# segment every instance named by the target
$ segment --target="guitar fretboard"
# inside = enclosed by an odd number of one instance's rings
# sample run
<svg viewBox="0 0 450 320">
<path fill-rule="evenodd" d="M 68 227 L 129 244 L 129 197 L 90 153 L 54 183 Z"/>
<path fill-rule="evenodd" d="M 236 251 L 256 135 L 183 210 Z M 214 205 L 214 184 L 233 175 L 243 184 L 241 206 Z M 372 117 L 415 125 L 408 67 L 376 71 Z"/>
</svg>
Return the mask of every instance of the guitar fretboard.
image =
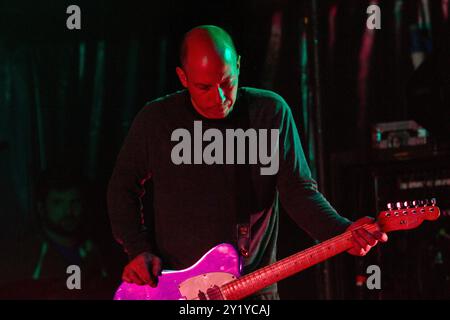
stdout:
<svg viewBox="0 0 450 320">
<path fill-rule="evenodd" d="M 270 285 L 319 263 L 326 260 L 331 257 L 348 250 L 352 248 L 353 244 L 352 239 L 352 231 L 348 231 L 335 237 L 325 241 L 312 247 L 274 263 L 226 284 L 221 287 L 222 295 L 228 300 L 238 300 L 246 297 Z M 364 228 L 370 232 L 377 230 L 377 224 L 365 224 L 359 228 Z"/>
</svg>

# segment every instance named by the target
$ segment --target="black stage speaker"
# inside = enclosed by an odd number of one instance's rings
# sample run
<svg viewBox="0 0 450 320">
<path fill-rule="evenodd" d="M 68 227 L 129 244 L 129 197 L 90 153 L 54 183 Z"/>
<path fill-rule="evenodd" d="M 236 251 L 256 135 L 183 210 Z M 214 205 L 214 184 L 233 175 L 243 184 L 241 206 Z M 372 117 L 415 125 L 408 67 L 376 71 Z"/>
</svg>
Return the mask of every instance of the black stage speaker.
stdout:
<svg viewBox="0 0 450 320">
<path fill-rule="evenodd" d="M 361 161 L 351 154 L 334 155 L 333 182 L 333 200 L 339 212 L 355 220 L 366 215 L 375 217 L 379 212 L 387 210 L 386 204 L 400 202 L 435 198 L 442 214 L 438 220 L 431 222 L 426 221 L 416 229 L 389 233 L 389 242 L 376 247 L 364 258 L 343 256 L 341 264 L 335 267 L 335 292 L 337 298 L 370 299 L 450 299 L 450 220 L 448 216 L 450 211 L 450 154 L 435 153 L 403 160 L 381 161 Z M 381 289 L 369 290 L 363 280 L 371 275 L 366 272 L 368 265 L 376 265 L 380 267 L 381 275 Z"/>
</svg>

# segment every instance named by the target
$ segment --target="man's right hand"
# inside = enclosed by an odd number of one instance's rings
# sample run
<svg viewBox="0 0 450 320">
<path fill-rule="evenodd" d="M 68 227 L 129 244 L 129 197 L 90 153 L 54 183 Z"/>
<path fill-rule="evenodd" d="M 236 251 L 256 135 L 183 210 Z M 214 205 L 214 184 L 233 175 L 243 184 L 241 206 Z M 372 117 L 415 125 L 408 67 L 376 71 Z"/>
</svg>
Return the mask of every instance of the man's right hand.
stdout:
<svg viewBox="0 0 450 320">
<path fill-rule="evenodd" d="M 140 285 L 149 285 L 152 287 L 156 287 L 158 283 L 158 278 L 161 274 L 162 263 L 160 258 L 148 252 L 143 252 L 137 256 L 126 265 L 123 272 L 122 277 L 123 281 Z"/>
</svg>

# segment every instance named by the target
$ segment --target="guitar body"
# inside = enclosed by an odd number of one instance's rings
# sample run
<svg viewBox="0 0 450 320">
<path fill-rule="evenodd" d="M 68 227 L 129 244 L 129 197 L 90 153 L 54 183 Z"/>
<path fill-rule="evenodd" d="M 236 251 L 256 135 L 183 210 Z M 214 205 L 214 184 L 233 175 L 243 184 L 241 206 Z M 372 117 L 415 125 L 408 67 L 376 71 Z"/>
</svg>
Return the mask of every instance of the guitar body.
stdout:
<svg viewBox="0 0 450 320">
<path fill-rule="evenodd" d="M 196 300 L 211 299 L 222 300 L 220 294 L 216 293 L 214 289 L 219 287 L 240 277 L 241 266 L 239 254 L 231 244 L 220 244 L 210 250 L 198 261 L 192 266 L 186 269 L 177 271 L 162 271 L 162 275 L 158 279 L 158 285 L 155 289 L 146 284 L 142 286 L 130 283 L 124 282 L 120 285 L 115 294 L 114 300 Z"/>
</svg>

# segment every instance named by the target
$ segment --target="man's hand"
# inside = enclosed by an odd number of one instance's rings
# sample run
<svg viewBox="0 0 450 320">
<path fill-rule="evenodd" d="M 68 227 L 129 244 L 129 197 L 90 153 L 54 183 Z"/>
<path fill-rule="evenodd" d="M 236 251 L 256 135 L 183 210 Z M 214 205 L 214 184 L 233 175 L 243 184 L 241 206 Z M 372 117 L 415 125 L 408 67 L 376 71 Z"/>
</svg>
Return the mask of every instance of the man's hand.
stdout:
<svg viewBox="0 0 450 320">
<path fill-rule="evenodd" d="M 364 217 L 359 219 L 348 227 L 347 231 L 352 231 L 352 239 L 355 246 L 346 252 L 356 256 L 365 256 L 369 250 L 379 242 L 377 241 L 386 242 L 388 239 L 387 234 L 382 232 L 378 230 L 370 232 L 363 228 L 358 229 L 361 225 L 374 223 L 374 219 L 370 217 Z"/>
<path fill-rule="evenodd" d="M 128 263 L 124 269 L 122 276 L 123 281 L 140 285 L 149 285 L 152 287 L 156 287 L 158 283 L 158 278 L 161 274 L 161 268 L 162 264 L 160 258 L 148 252 L 143 252 L 137 256 L 131 261 Z"/>
</svg>

